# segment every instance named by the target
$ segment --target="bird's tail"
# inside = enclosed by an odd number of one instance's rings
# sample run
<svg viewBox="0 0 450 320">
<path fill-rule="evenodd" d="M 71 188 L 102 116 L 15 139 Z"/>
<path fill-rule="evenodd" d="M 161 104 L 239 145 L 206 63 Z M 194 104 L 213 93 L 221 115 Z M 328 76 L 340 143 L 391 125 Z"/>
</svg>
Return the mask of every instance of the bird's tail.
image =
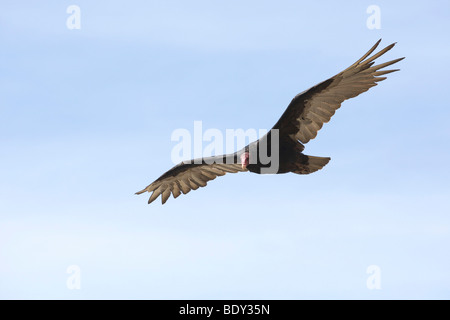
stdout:
<svg viewBox="0 0 450 320">
<path fill-rule="evenodd" d="M 327 157 L 306 156 L 307 158 L 306 164 L 304 161 L 298 162 L 296 164 L 296 168 L 292 172 L 299 174 L 307 174 L 312 173 L 321 169 L 329 162 L 331 158 Z"/>
</svg>

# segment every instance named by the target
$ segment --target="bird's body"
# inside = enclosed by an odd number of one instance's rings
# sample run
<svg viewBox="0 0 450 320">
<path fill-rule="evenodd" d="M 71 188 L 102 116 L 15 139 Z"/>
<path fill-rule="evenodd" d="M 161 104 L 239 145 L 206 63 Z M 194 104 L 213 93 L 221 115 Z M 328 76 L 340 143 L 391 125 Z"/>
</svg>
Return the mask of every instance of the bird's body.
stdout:
<svg viewBox="0 0 450 320">
<path fill-rule="evenodd" d="M 376 54 L 369 58 L 368 57 L 376 48 L 381 40 L 379 40 L 365 55 L 348 68 L 334 76 L 295 96 L 279 120 L 269 132 L 258 140 L 251 143 L 242 149 L 232 154 L 210 157 L 182 162 L 165 173 L 151 184 L 137 193 L 153 192 L 148 202 L 152 202 L 161 194 L 163 205 L 172 193 L 175 199 L 182 193 L 187 194 L 191 189 L 195 190 L 200 187 L 206 186 L 207 182 L 225 174 L 248 171 L 253 173 L 280 174 L 285 173 L 308 174 L 321 169 L 329 162 L 330 157 L 316 157 L 303 154 L 304 144 L 315 138 L 324 123 L 328 122 L 344 100 L 357 96 L 386 78 L 380 76 L 399 70 L 379 70 L 404 59 L 400 58 L 374 66 L 374 60 L 390 50 L 395 44 L 390 45 Z"/>
</svg>

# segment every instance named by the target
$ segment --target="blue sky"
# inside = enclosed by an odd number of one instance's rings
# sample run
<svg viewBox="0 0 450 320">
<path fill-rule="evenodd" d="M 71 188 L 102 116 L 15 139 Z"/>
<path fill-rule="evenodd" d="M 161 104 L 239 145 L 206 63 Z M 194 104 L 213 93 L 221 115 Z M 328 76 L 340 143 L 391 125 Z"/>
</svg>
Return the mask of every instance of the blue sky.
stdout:
<svg viewBox="0 0 450 320">
<path fill-rule="evenodd" d="M 2 1 L 0 8 L 0 159 L 0 299 L 450 299 L 450 271 L 449 139 L 448 76 L 450 5 L 444 2 L 407 1 L 349 2 L 255 1 L 75 1 Z M 251 174 L 230 174 L 210 182 L 208 186 L 161 205 L 159 200 L 148 207 L 147 196 L 133 195 L 171 167 L 172 133 L 177 128 L 193 129 L 194 121 L 201 120 L 204 129 L 271 128 L 296 94 L 341 71 L 362 56 L 380 37 L 383 45 L 399 42 L 380 62 L 406 56 L 397 66 L 402 69 L 369 91 L 345 103 L 306 148 L 306 154 L 333 158 L 322 171 L 306 176 L 293 175 L 263 176 Z M 81 8 L 81 30 L 66 29 L 67 6 L 75 4 Z M 381 29 L 368 30 L 366 7 L 374 4 L 381 8 Z M 368 266 L 377 265 L 381 271 L 381 289 L 369 290 L 366 285 Z M 72 265 L 79 266 L 81 289 L 68 290 L 66 269 Z"/>
</svg>

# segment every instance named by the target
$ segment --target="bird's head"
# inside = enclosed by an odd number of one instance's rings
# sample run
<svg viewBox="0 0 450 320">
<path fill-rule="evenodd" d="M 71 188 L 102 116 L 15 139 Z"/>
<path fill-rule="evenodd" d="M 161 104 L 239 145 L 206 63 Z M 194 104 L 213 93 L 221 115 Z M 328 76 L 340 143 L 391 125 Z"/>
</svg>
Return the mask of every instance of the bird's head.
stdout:
<svg viewBox="0 0 450 320">
<path fill-rule="evenodd" d="M 249 163 L 249 152 L 244 152 L 240 157 L 241 161 L 242 169 L 246 169 L 246 168 Z"/>
</svg>

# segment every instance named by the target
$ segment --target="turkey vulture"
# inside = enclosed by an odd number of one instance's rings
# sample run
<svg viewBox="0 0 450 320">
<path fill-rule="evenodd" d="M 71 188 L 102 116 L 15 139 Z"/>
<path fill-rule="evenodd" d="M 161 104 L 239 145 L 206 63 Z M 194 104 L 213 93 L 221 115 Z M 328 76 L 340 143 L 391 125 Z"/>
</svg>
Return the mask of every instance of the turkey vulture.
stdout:
<svg viewBox="0 0 450 320">
<path fill-rule="evenodd" d="M 375 60 L 394 47 L 394 43 L 370 57 L 381 41 L 381 38 L 367 53 L 349 67 L 336 75 L 295 96 L 279 120 L 269 132 L 257 141 L 251 143 L 239 151 L 232 154 L 190 160 L 182 162 L 165 173 L 152 183 L 142 190 L 136 193 L 153 192 L 147 203 L 153 202 L 160 194 L 163 205 L 171 195 L 176 199 L 181 193 L 186 194 L 193 189 L 206 186 L 207 182 L 227 173 L 245 172 L 278 174 L 290 172 L 301 174 L 308 174 L 321 169 L 329 162 L 330 158 L 303 155 L 304 145 L 315 138 L 324 123 L 328 122 L 335 112 L 346 99 L 352 98 L 364 92 L 386 78 L 382 76 L 400 69 L 380 70 L 405 58 L 400 58 L 374 66 Z M 275 150 L 278 154 L 278 162 L 275 166 L 263 160 L 260 154 L 265 154 L 260 150 L 264 144 L 268 155 Z"/>
</svg>

